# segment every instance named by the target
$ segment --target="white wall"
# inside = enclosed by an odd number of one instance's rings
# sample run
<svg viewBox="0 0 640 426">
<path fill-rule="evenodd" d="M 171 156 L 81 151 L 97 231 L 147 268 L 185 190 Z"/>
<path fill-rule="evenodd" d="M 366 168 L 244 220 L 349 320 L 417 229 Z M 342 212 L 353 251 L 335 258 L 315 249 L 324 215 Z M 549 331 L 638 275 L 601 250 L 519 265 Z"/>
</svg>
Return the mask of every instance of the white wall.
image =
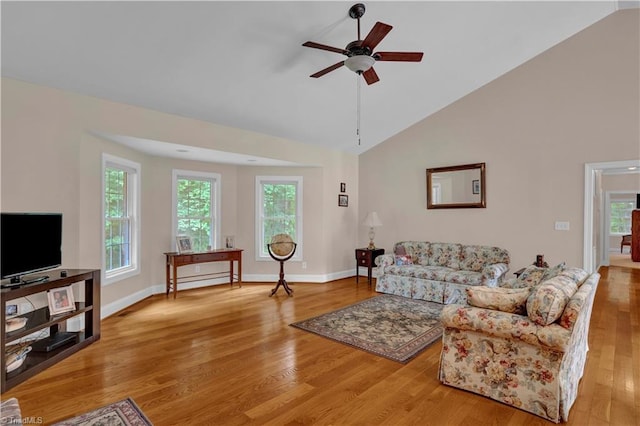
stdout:
<svg viewBox="0 0 640 426">
<path fill-rule="evenodd" d="M 617 12 L 435 114 L 418 123 L 360 156 L 360 213 L 376 209 L 385 225 L 376 232 L 376 244 L 390 250 L 395 242 L 409 239 L 495 245 L 510 250 L 513 271 L 533 262 L 537 254 L 544 254 L 549 264 L 565 261 L 570 265 L 582 266 L 583 241 L 584 163 L 640 159 L 640 109 L 638 100 L 640 93 L 640 58 L 639 9 Z M 487 209 L 426 210 L 426 168 L 486 162 Z M 554 221 L 570 221 L 570 231 L 554 231 Z"/>
</svg>

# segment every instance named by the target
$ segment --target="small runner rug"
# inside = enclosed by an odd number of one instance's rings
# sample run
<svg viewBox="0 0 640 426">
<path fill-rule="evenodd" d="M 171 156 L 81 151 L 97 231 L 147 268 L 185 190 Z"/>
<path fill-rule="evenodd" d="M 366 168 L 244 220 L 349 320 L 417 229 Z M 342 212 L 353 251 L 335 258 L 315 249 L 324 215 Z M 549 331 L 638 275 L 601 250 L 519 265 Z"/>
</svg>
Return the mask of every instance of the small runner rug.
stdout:
<svg viewBox="0 0 640 426">
<path fill-rule="evenodd" d="M 402 363 L 406 363 L 442 336 L 442 328 L 440 320 L 441 311 L 444 305 L 392 295 L 380 295 L 325 314 L 290 324 L 292 326 L 369 352 Z"/>
<path fill-rule="evenodd" d="M 104 425 L 115 426 L 151 426 L 153 425 L 131 398 L 127 398 L 119 401 L 67 420 L 55 424 L 52 426 L 74 426 L 78 425 L 87 426 L 100 426 Z"/>
</svg>

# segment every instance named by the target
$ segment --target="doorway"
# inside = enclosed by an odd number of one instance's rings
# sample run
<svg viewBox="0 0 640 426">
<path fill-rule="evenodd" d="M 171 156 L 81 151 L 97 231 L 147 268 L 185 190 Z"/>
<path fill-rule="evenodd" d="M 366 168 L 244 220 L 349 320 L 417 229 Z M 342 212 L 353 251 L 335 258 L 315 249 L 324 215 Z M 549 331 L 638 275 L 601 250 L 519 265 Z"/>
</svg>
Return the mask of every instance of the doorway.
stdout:
<svg viewBox="0 0 640 426">
<path fill-rule="evenodd" d="M 603 173 L 609 175 L 628 173 L 636 173 L 640 177 L 640 159 L 599 163 L 585 163 L 585 190 L 583 267 L 587 272 L 594 272 L 600 266 L 609 264 L 609 244 L 605 244 L 604 239 L 609 237 L 609 232 L 606 228 L 605 195 L 602 190 L 601 182 Z"/>
</svg>

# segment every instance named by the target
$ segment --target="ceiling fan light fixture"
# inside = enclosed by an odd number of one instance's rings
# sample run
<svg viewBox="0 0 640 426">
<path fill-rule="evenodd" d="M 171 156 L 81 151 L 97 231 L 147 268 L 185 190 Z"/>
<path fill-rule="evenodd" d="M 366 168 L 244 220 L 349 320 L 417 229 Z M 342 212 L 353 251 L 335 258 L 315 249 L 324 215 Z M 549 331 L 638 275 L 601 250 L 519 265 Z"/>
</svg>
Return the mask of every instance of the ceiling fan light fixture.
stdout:
<svg viewBox="0 0 640 426">
<path fill-rule="evenodd" d="M 371 68 L 375 62 L 375 60 L 373 57 L 365 55 L 355 55 L 357 56 L 352 56 L 348 58 L 344 61 L 344 65 L 349 69 L 357 73 L 361 73 Z"/>
</svg>

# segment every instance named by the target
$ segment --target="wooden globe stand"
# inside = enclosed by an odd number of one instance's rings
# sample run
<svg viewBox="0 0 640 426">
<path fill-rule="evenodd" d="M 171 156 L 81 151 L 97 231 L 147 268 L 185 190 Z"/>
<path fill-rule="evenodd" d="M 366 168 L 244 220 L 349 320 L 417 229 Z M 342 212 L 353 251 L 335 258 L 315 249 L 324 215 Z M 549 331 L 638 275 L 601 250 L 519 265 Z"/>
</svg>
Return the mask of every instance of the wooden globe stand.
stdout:
<svg viewBox="0 0 640 426">
<path fill-rule="evenodd" d="M 277 291 L 280 286 L 282 286 L 286 292 L 288 296 L 292 296 L 293 291 L 288 285 L 285 279 L 284 268 L 284 262 L 290 259 L 295 253 L 297 245 L 296 243 L 285 243 L 288 244 L 293 244 L 293 248 L 289 254 L 284 257 L 280 257 L 275 255 L 272 251 L 271 246 L 272 244 L 267 244 L 268 251 L 271 257 L 275 260 L 280 262 L 280 267 L 279 280 L 275 288 L 271 292 L 270 297 L 274 295 Z M 273 243 L 278 244 L 280 243 Z"/>
</svg>

